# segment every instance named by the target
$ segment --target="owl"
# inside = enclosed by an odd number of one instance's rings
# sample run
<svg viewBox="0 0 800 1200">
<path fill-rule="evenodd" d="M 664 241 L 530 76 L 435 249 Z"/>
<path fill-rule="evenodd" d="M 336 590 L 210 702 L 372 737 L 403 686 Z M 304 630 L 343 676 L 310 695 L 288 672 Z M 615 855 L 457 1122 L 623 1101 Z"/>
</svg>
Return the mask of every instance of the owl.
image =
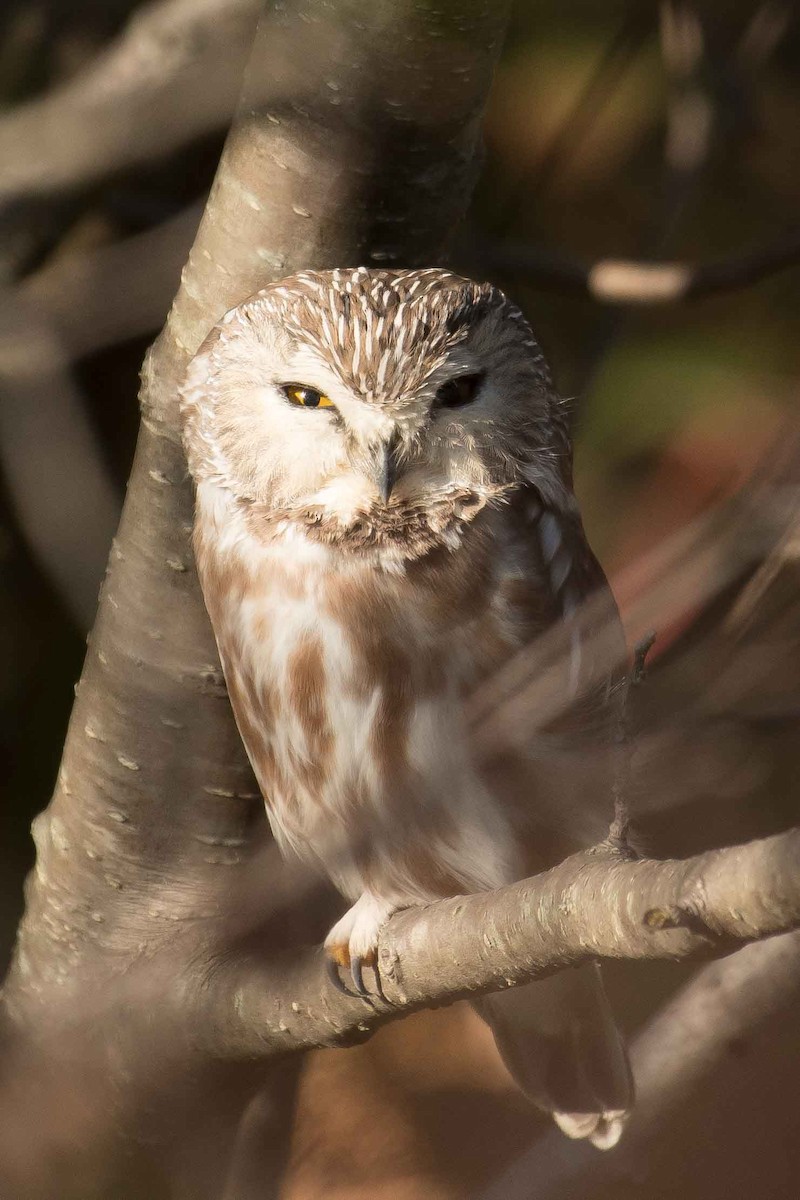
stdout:
<svg viewBox="0 0 800 1200">
<path fill-rule="evenodd" d="M 585 596 L 607 585 L 586 542 L 571 483 L 571 450 L 566 418 L 537 342 L 521 313 L 499 289 L 437 269 L 397 271 L 359 269 L 300 273 L 265 288 L 224 316 L 191 361 L 181 398 L 185 447 L 196 490 L 194 543 L 198 570 L 234 713 L 279 845 L 324 870 L 351 905 L 327 936 L 325 947 L 333 973 L 362 996 L 380 984 L 374 954 L 381 924 L 398 908 L 504 885 L 552 863 L 568 848 L 537 815 L 558 809 L 559 763 L 581 743 L 575 726 L 535 732 L 515 766 L 477 752 L 465 714 L 465 701 L 483 681 L 546 630 L 572 621 Z M 516 1082 L 570 1134 L 606 1147 L 616 1142 L 631 1100 L 626 1057 L 594 966 L 482 998 L 476 1004 Z M 602 688 L 584 704 L 595 745 L 611 702 Z M 577 623 L 562 683 L 566 693 L 580 687 L 581 637 Z"/>
</svg>

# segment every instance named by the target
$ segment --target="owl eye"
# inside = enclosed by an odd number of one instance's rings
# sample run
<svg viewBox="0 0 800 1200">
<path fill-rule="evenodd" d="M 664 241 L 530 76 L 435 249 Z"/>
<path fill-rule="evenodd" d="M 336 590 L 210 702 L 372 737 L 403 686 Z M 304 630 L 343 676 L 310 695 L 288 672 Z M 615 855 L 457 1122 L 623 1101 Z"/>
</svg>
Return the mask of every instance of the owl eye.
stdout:
<svg viewBox="0 0 800 1200">
<path fill-rule="evenodd" d="M 298 406 L 309 408 L 334 408 L 333 403 L 328 396 L 315 389 L 305 385 L 297 384 L 287 384 L 282 387 L 284 394 L 290 402 Z"/>
<path fill-rule="evenodd" d="M 434 405 L 438 408 L 459 408 L 472 402 L 476 397 L 484 375 L 480 373 L 454 377 L 443 383 L 437 391 Z"/>
</svg>

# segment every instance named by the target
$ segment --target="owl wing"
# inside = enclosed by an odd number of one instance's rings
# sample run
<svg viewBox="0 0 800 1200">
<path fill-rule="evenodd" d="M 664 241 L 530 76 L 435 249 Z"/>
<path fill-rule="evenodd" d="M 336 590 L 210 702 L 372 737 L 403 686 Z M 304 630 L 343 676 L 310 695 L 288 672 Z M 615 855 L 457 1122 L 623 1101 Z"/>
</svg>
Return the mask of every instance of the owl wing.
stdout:
<svg viewBox="0 0 800 1200">
<path fill-rule="evenodd" d="M 619 809 L 621 768 L 618 745 L 624 717 L 625 645 L 619 615 L 604 573 L 589 546 L 573 496 L 565 489 L 546 501 L 541 488 L 528 483 L 520 488 L 504 512 L 503 546 L 498 566 L 495 605 L 496 619 L 505 626 L 505 640 L 517 644 L 517 652 L 476 690 L 467 707 L 468 718 L 481 761 L 500 802 L 530 831 L 537 850 L 529 869 L 542 869 L 580 846 L 602 841 Z"/>
<path fill-rule="evenodd" d="M 504 558 L 497 586 L 505 618 L 528 641 L 494 680 L 487 681 L 481 724 L 495 797 L 507 812 L 514 812 L 523 858 L 530 873 L 553 865 L 578 845 L 594 844 L 605 837 L 612 819 L 621 817 L 621 772 L 619 739 L 624 713 L 624 639 L 618 613 L 602 568 L 591 551 L 570 491 L 562 504 L 546 504 L 539 488 L 524 486 L 508 508 Z M 626 1051 L 605 994 L 599 964 L 592 963 L 516 989 L 485 996 L 473 1006 L 491 1028 L 502 1059 L 520 1088 L 552 1117 L 568 1137 L 589 1139 L 599 1148 L 609 1148 L 617 1142 L 633 1100 L 633 1086 Z"/>
<path fill-rule="evenodd" d="M 517 492 L 509 510 L 509 523 L 517 550 L 533 578 L 541 581 L 551 601 L 551 620 L 564 623 L 570 647 L 570 692 L 573 696 L 587 684 L 583 657 L 596 658 L 599 647 L 592 646 L 602 632 L 607 641 L 608 674 L 616 678 L 624 661 L 624 641 L 620 619 L 607 579 L 587 540 L 574 492 L 573 475 L 573 453 L 568 403 L 553 394 L 550 401 L 549 422 L 549 454 L 543 467 L 531 462 L 528 468 L 529 480 Z"/>
</svg>

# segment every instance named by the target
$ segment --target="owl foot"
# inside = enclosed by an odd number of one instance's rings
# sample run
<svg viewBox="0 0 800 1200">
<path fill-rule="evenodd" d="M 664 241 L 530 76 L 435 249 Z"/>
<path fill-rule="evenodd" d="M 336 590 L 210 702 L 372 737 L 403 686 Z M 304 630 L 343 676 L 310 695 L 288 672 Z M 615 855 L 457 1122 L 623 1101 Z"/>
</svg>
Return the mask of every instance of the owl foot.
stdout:
<svg viewBox="0 0 800 1200">
<path fill-rule="evenodd" d="M 328 976 L 334 986 L 345 994 L 369 998 L 371 993 L 364 983 L 363 968 L 370 967 L 374 974 L 376 991 L 380 997 L 384 998 L 377 962 L 377 941 L 379 930 L 397 906 L 368 892 L 364 892 L 356 902 L 332 928 L 325 941 Z M 340 967 L 349 973 L 354 991 L 350 991 L 343 982 L 340 975 Z"/>
<path fill-rule="evenodd" d="M 384 998 L 379 975 L 373 958 L 356 956 L 344 961 L 345 956 L 338 953 L 341 948 L 337 947 L 333 949 L 332 956 L 326 959 L 326 973 L 331 984 L 343 994 L 351 998 L 355 995 L 368 1000 L 371 995 L 363 980 L 363 966 L 371 966 L 375 972 L 377 994 Z M 349 972 L 353 985 L 354 991 L 350 990 L 343 981 L 340 974 L 340 966 Z M 327 952 L 331 954 L 331 948 L 327 948 Z"/>
</svg>

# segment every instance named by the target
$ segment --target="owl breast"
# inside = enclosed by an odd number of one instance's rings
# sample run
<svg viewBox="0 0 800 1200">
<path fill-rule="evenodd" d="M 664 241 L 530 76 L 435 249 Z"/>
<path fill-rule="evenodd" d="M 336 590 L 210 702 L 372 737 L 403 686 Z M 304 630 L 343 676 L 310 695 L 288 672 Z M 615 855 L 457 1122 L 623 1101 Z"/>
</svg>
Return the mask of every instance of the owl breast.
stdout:
<svg viewBox="0 0 800 1200">
<path fill-rule="evenodd" d="M 472 763 L 462 712 L 463 692 L 512 651 L 518 640 L 497 609 L 495 581 L 490 570 L 491 530 L 478 527 L 458 551 L 442 548 L 401 572 L 389 571 L 296 536 L 264 546 L 230 523 L 236 520 L 200 489 L 196 527 L 197 561 L 235 716 L 263 795 L 278 843 L 324 868 L 344 894 L 355 898 L 367 887 L 400 903 L 498 885 L 514 876 L 512 843 L 505 820 Z"/>
</svg>

